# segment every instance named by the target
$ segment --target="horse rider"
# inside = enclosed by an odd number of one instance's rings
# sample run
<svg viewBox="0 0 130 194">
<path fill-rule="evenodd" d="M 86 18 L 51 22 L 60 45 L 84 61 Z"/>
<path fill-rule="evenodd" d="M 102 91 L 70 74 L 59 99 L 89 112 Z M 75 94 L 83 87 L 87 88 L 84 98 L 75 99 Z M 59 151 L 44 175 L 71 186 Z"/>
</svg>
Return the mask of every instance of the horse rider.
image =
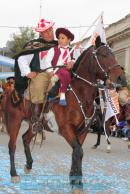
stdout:
<svg viewBox="0 0 130 194">
<path fill-rule="evenodd" d="M 24 93 L 25 99 L 30 100 L 33 106 L 32 119 L 32 123 L 40 122 L 39 121 L 39 117 L 42 111 L 45 101 L 47 93 L 48 86 L 50 81 L 50 76 L 48 72 L 43 71 L 41 70 L 45 70 L 45 60 L 48 50 L 53 47 L 57 45 L 57 41 L 54 40 L 54 29 L 53 31 L 54 22 L 48 21 L 42 18 L 35 29 L 35 31 L 39 33 L 40 38 L 36 40 L 32 41 L 28 44 L 26 45 L 26 49 L 17 56 L 15 60 L 16 60 L 15 71 L 15 78 L 16 82 L 15 85 L 15 89 L 19 92 L 17 93 Z M 44 127 L 39 124 L 39 128 L 32 127 L 32 131 L 35 133 L 42 130 L 43 128 Z M 30 81 L 29 80 L 28 85 L 27 87 L 27 82 L 28 78 Z M 24 85 L 20 85 L 24 83 L 26 84 Z M 41 46 L 36 46 L 39 44 Z M 29 47 L 31 44 L 31 48 Z"/>
<path fill-rule="evenodd" d="M 60 97 L 59 104 L 63 106 L 66 106 L 67 104 L 65 95 L 68 86 L 71 81 L 71 74 L 70 70 L 71 70 L 75 61 L 81 53 L 80 52 L 80 48 L 77 48 L 77 47 L 71 52 L 70 42 L 74 40 L 74 35 L 71 31 L 66 28 L 58 28 L 56 31 L 56 37 L 58 40 L 58 45 L 50 49 L 47 54 L 46 61 L 46 68 L 60 66 L 62 67 L 54 69 L 54 72 L 51 68 L 46 71 L 51 73 L 49 74 L 52 74 L 51 81 L 52 87 L 59 79 L 60 81 Z"/>
</svg>

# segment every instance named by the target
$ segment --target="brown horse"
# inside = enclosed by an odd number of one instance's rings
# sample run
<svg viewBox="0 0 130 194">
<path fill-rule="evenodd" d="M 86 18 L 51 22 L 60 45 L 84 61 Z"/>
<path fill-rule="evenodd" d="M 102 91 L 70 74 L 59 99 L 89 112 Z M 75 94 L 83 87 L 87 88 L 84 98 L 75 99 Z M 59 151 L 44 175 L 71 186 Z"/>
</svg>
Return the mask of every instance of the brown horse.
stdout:
<svg viewBox="0 0 130 194">
<path fill-rule="evenodd" d="M 3 104 L 2 106 L 3 100 L 2 99 L 4 94 L 5 96 L 5 90 L 7 94 L 8 93 L 9 93 L 13 91 L 14 89 L 14 83 L 12 82 L 6 82 L 8 83 L 4 83 L 2 84 L 2 88 L 4 92 L 3 94 L 3 91 L 0 97 L 0 123 L 1 125 L 0 132 L 2 132 L 6 133 L 7 130 L 6 129 L 5 116 L 4 117 Z"/>
<path fill-rule="evenodd" d="M 74 66 L 73 73 L 73 79 L 69 88 L 66 94 L 67 103 L 66 107 L 60 105 L 56 102 L 51 102 L 50 110 L 55 116 L 55 120 L 57 124 L 59 134 L 63 136 L 72 148 L 72 162 L 70 174 L 71 180 L 73 184 L 78 181 L 77 177 L 82 176 L 82 162 L 83 154 L 82 145 L 87 135 L 89 127 L 93 118 L 94 112 L 95 112 L 94 101 L 97 91 L 97 87 L 96 80 L 99 79 L 105 80 L 109 78 L 110 81 L 116 83 L 119 77 L 121 77 L 123 73 L 121 67 L 117 63 L 113 54 L 111 50 L 107 45 L 103 45 L 100 40 L 96 42 L 95 47 L 91 47 L 84 51 L 77 61 Z M 3 107 L 5 112 L 5 116 L 7 125 L 7 130 L 10 137 L 8 147 L 9 147 L 10 163 L 11 166 L 10 171 L 13 183 L 19 181 L 19 177 L 17 174 L 15 166 L 15 159 L 16 141 L 22 121 L 26 120 L 30 121 L 31 115 L 31 105 L 29 101 L 24 101 L 19 104 L 19 106 L 13 106 L 11 99 L 11 95 L 8 91 L 3 98 Z M 34 135 L 32 132 L 31 124 L 28 129 L 22 136 L 26 159 L 26 170 L 31 170 L 33 161 L 30 150 L 30 142 Z"/>
</svg>

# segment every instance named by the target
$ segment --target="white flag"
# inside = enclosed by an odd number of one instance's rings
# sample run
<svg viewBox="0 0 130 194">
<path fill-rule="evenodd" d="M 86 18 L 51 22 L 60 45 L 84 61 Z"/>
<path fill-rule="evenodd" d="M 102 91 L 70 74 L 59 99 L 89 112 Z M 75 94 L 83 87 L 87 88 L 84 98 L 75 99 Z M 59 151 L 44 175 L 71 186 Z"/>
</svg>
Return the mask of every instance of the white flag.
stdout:
<svg viewBox="0 0 130 194">
<path fill-rule="evenodd" d="M 102 14 L 99 19 L 96 26 L 94 31 L 90 39 L 87 44 L 86 43 L 85 49 L 93 45 L 95 45 L 95 41 L 98 35 L 99 37 L 100 35 L 101 41 L 102 42 L 106 44 L 107 42 L 106 43 L 106 38 L 104 26 L 103 21 L 103 14 Z"/>
<path fill-rule="evenodd" d="M 115 90 L 111 90 L 107 89 L 105 90 L 106 104 L 106 110 L 105 121 L 106 121 L 113 116 L 115 116 L 116 120 L 117 123 L 118 121 L 116 115 L 120 112 L 119 109 L 119 107 L 118 94 Z"/>
</svg>

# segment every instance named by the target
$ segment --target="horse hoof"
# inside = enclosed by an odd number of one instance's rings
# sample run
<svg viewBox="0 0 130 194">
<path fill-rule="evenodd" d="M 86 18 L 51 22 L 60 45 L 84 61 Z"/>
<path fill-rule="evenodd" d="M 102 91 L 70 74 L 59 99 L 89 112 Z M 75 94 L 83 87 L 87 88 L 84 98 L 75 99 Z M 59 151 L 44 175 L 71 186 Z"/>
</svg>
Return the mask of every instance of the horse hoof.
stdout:
<svg viewBox="0 0 130 194">
<path fill-rule="evenodd" d="M 106 152 L 109 153 L 111 152 L 111 146 L 109 145 L 108 144 Z"/>
<path fill-rule="evenodd" d="M 27 166 L 25 164 L 24 171 L 27 175 L 28 174 L 30 173 L 31 169 L 27 168 Z"/>
<path fill-rule="evenodd" d="M 84 194 L 84 191 L 80 189 L 74 189 L 70 192 L 73 194 Z"/>
<path fill-rule="evenodd" d="M 20 181 L 20 176 L 16 175 L 18 176 L 12 176 L 11 178 L 11 182 L 14 183 L 19 183 Z"/>
<path fill-rule="evenodd" d="M 82 176 L 70 176 L 69 179 L 70 179 L 70 183 L 71 185 L 81 187 L 83 183 L 82 182 Z"/>
<path fill-rule="evenodd" d="M 97 147 L 98 146 L 94 145 L 90 148 L 95 149 L 97 149 Z"/>
</svg>

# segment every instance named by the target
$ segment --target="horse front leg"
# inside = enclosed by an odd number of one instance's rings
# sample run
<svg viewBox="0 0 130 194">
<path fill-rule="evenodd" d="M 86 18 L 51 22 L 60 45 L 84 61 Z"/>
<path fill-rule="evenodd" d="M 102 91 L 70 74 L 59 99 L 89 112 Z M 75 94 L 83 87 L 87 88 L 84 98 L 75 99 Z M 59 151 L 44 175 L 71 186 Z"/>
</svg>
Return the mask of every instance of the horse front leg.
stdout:
<svg viewBox="0 0 130 194">
<path fill-rule="evenodd" d="M 33 135 L 32 131 L 30 126 L 29 128 L 26 132 L 26 133 L 23 134 L 22 138 L 23 140 L 24 150 L 26 158 L 26 162 L 25 169 L 24 169 L 26 173 L 29 173 L 32 168 L 33 161 L 30 149 L 30 143 L 33 137 L 34 137 L 34 133 Z"/>
<path fill-rule="evenodd" d="M 11 182 L 16 183 L 20 181 L 20 178 L 17 174 L 15 166 L 15 154 L 16 146 L 13 145 L 13 148 L 12 145 L 11 140 L 9 143 L 9 148 L 10 162 L 10 168 Z"/>
<path fill-rule="evenodd" d="M 72 154 L 72 163 L 70 173 L 70 183 L 73 184 L 81 184 L 82 182 L 82 165 L 83 151 L 82 146 L 79 142 L 75 134 L 74 135 L 74 130 L 72 128 L 68 127 L 64 130 L 64 133 L 62 130 L 62 135 L 70 145 L 72 148 L 73 149 Z"/>
<path fill-rule="evenodd" d="M 77 145 L 73 148 L 72 157 L 72 163 L 71 167 L 70 176 L 72 180 L 72 183 L 78 183 L 82 182 L 82 162 L 83 154 L 83 150 L 81 145 L 77 143 Z"/>
</svg>

